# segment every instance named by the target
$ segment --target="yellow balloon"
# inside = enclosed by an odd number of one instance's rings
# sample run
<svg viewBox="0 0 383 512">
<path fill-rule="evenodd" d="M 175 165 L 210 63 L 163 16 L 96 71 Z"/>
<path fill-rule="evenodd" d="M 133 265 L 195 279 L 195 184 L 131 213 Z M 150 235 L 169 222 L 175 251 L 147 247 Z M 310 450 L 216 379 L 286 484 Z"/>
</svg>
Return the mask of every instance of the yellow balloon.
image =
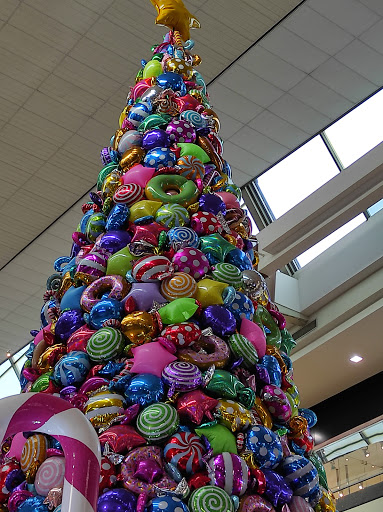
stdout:
<svg viewBox="0 0 383 512">
<path fill-rule="evenodd" d="M 20 465 L 21 469 L 26 476 L 28 483 L 33 483 L 36 474 L 38 469 L 41 464 L 46 458 L 46 452 L 48 448 L 48 442 L 46 437 L 42 434 L 34 434 L 28 438 L 23 448 L 20 461 Z"/>
<path fill-rule="evenodd" d="M 207 307 L 211 305 L 222 305 L 224 302 L 222 296 L 223 291 L 229 286 L 225 283 L 206 278 L 197 283 L 197 292 L 195 298 L 201 303 L 203 308 Z"/>
<path fill-rule="evenodd" d="M 158 76 L 163 73 L 161 62 L 157 60 L 150 60 L 145 66 L 143 72 L 143 78 L 145 79 Z"/>
<path fill-rule="evenodd" d="M 157 211 L 163 203 L 159 201 L 143 200 L 135 203 L 130 209 L 130 213 L 129 220 L 133 222 L 138 219 L 147 216 L 154 216 Z"/>
<path fill-rule="evenodd" d="M 137 146 L 133 146 L 124 152 L 119 163 L 120 167 L 126 172 L 129 169 L 134 165 L 140 163 L 144 156 L 145 156 L 145 152 L 142 148 Z"/>
<path fill-rule="evenodd" d="M 253 410 L 258 417 L 259 417 L 262 422 L 264 426 L 270 429 L 272 428 L 273 424 L 271 416 L 268 410 L 259 397 L 256 397 L 255 404 L 254 402 Z"/>
<path fill-rule="evenodd" d="M 121 113 L 119 119 L 119 126 L 121 127 L 124 120 L 127 114 L 130 109 L 130 106 L 126 106 Z"/>
<path fill-rule="evenodd" d="M 172 30 L 178 31 L 185 42 L 190 38 L 190 28 L 200 28 L 200 24 L 197 18 L 194 17 L 186 8 L 181 0 L 151 0 L 152 4 L 156 7 L 158 15 L 155 22 L 157 24 L 166 26 Z"/>
<path fill-rule="evenodd" d="M 118 172 L 113 171 L 106 177 L 103 183 L 102 187 L 102 191 L 105 197 L 112 197 L 117 189 L 121 186 L 120 176 Z"/>
<path fill-rule="evenodd" d="M 219 415 L 218 421 L 225 426 L 230 429 L 234 432 L 242 430 L 246 430 L 253 422 L 253 416 L 251 412 L 239 403 L 232 400 L 224 399 L 220 399 L 218 404 L 216 410 Z"/>
<path fill-rule="evenodd" d="M 121 323 L 121 331 L 129 340 L 133 345 L 140 345 L 144 343 L 150 342 L 157 333 L 157 324 L 155 318 L 155 316 L 149 313 L 140 311 L 136 311 L 124 317 Z"/>
</svg>

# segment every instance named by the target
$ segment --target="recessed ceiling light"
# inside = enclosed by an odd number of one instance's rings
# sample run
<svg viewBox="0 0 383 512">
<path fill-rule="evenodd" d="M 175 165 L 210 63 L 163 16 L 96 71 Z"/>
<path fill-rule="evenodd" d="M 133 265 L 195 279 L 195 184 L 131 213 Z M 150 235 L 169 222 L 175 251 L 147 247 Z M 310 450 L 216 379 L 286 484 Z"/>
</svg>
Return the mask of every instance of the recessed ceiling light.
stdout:
<svg viewBox="0 0 383 512">
<path fill-rule="evenodd" d="M 358 363 L 364 359 L 360 356 L 356 355 L 350 358 L 350 360 L 351 362 Z"/>
</svg>

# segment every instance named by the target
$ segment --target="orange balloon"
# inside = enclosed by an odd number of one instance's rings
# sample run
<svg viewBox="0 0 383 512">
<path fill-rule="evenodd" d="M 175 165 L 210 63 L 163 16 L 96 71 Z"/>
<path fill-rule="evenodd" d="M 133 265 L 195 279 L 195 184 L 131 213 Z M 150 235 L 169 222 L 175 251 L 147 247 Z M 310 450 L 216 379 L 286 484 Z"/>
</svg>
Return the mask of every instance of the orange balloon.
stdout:
<svg viewBox="0 0 383 512">
<path fill-rule="evenodd" d="M 140 345 L 151 341 L 158 331 L 156 319 L 152 314 L 146 312 L 138 311 L 125 316 L 121 322 L 121 331 L 130 341 L 133 345 Z"/>
<path fill-rule="evenodd" d="M 124 152 L 121 159 L 119 163 L 120 166 L 123 170 L 125 172 L 130 169 L 134 165 L 140 163 L 145 155 L 145 151 L 140 147 L 135 146 L 130 148 Z"/>
</svg>

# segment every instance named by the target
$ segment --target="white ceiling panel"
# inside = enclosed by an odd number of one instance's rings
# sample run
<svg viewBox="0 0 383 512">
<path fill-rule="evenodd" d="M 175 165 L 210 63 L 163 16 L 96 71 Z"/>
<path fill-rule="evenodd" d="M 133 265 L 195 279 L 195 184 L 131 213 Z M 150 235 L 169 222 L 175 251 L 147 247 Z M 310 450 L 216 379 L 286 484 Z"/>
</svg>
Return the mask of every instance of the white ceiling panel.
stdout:
<svg viewBox="0 0 383 512">
<path fill-rule="evenodd" d="M 225 146 L 225 157 L 230 164 L 231 165 L 238 169 L 240 169 L 246 174 L 251 176 L 255 176 L 270 165 L 270 162 L 266 161 L 246 150 L 233 143 L 230 141 L 226 141 Z"/>
<path fill-rule="evenodd" d="M 20 4 L 20 0 L 3 0 L 0 4 L 0 19 L 4 21 L 7 21 L 14 11 L 18 8 Z"/>
<path fill-rule="evenodd" d="M 362 4 L 368 7 L 375 12 L 381 16 L 383 16 L 383 3 L 380 1 L 382 0 L 359 0 Z"/>
<path fill-rule="evenodd" d="M 368 30 L 360 36 L 360 39 L 368 45 L 370 46 L 383 55 L 383 20 L 381 20 L 378 22 Z"/>
<path fill-rule="evenodd" d="M 262 111 L 262 107 L 234 91 L 226 87 L 218 81 L 212 84 L 209 88 L 209 94 L 211 98 L 211 103 L 213 107 L 228 114 L 231 117 L 243 123 L 247 123 Z"/>
<path fill-rule="evenodd" d="M 244 149 L 248 149 L 253 154 L 269 162 L 274 159 L 282 158 L 289 149 L 266 136 L 247 126 L 245 126 L 228 140 Z"/>
<path fill-rule="evenodd" d="M 289 149 L 293 149 L 299 146 L 303 142 L 308 139 L 310 135 L 306 132 L 295 126 L 278 116 L 267 110 L 265 110 L 257 116 L 254 120 L 249 123 L 249 127 L 254 127 L 261 133 L 278 142 Z"/>
<path fill-rule="evenodd" d="M 361 75 L 379 87 L 383 84 L 383 55 L 359 40 L 355 39 L 346 47 L 337 54 L 336 54 L 335 58 Z"/>
</svg>

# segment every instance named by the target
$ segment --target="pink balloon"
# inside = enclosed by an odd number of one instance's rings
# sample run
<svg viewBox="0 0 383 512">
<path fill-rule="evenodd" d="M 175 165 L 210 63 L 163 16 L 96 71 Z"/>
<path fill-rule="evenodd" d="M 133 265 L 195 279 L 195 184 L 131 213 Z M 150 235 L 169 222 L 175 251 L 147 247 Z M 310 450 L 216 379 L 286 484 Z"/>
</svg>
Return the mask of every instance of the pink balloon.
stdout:
<svg viewBox="0 0 383 512">
<path fill-rule="evenodd" d="M 248 319 L 244 318 L 241 323 L 240 329 L 240 333 L 248 339 L 256 349 L 258 354 L 259 358 L 261 358 L 265 355 L 266 351 L 266 338 L 262 329 L 256 324 Z"/>
<path fill-rule="evenodd" d="M 121 177 L 121 180 L 124 185 L 133 183 L 138 185 L 144 188 L 150 179 L 154 176 L 155 168 L 145 167 L 140 164 L 134 166 Z"/>
<path fill-rule="evenodd" d="M 236 196 L 233 194 L 229 192 L 216 192 L 216 193 L 224 202 L 227 208 L 240 208 L 240 204 Z"/>
<path fill-rule="evenodd" d="M 18 432 L 13 438 L 10 449 L 7 455 L 10 458 L 16 458 L 19 462 L 20 460 L 22 451 L 26 440 L 24 437 L 22 432 Z"/>
<path fill-rule="evenodd" d="M 262 496 L 256 495 L 245 496 L 241 501 L 241 504 L 238 512 L 275 512 L 274 507 L 266 500 Z"/>
<path fill-rule="evenodd" d="M 161 377 L 163 369 L 170 363 L 176 360 L 177 358 L 167 350 L 164 347 L 160 342 L 151 342 L 131 349 L 134 356 L 134 363 L 130 371 L 133 373 L 149 373 Z"/>
<path fill-rule="evenodd" d="M 44 329 L 45 328 L 41 329 L 35 337 L 34 340 L 34 344 L 36 345 L 43 339 Z M 47 327 L 51 325 L 49 323 Z"/>
<path fill-rule="evenodd" d="M 314 512 L 313 509 L 305 499 L 299 496 L 294 496 L 289 504 L 289 506 L 290 512 Z"/>
</svg>

